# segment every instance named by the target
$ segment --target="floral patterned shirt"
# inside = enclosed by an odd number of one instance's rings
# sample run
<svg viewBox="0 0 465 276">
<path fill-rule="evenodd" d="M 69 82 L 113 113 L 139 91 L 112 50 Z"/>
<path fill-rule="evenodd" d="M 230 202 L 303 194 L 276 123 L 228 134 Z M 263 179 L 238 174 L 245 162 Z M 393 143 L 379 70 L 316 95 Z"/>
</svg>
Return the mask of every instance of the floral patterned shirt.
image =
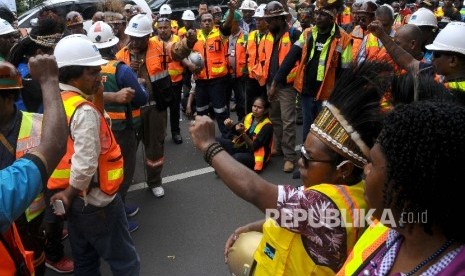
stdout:
<svg viewBox="0 0 465 276">
<path fill-rule="evenodd" d="M 321 214 L 325 214 L 325 210 L 338 209 L 335 203 L 325 195 L 317 191 L 311 190 L 302 190 L 290 185 L 280 185 L 278 194 L 277 209 L 281 215 L 276 221 L 280 225 L 291 231 L 301 234 L 304 247 L 311 258 L 317 265 L 326 266 L 337 272 L 342 266 L 347 257 L 346 242 L 346 233 L 345 228 L 339 225 L 334 227 L 323 222 Z M 292 220 L 303 215 L 300 210 L 304 211 L 307 219 L 300 219 Z"/>
</svg>

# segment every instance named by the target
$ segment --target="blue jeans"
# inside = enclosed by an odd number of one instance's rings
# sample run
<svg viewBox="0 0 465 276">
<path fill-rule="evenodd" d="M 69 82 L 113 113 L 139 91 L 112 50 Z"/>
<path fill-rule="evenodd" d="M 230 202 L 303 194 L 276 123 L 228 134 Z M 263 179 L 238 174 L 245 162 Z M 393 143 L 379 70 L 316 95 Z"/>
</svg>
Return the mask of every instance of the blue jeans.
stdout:
<svg viewBox="0 0 465 276">
<path fill-rule="evenodd" d="M 70 209 L 69 218 L 69 236 L 74 262 L 74 276 L 83 275 L 96 276 L 100 275 L 100 257 L 108 263 L 112 271 L 113 275 L 139 275 L 140 267 L 140 260 L 135 248 L 133 241 L 127 229 L 127 220 L 122 201 L 118 194 L 111 203 L 104 207 L 96 207 L 89 204 L 84 207 L 84 201 L 79 197 L 75 198 Z"/>
<path fill-rule="evenodd" d="M 302 94 L 301 97 L 302 112 L 303 118 L 303 142 L 305 143 L 306 138 L 310 130 L 310 127 L 313 122 L 321 110 L 322 108 L 322 101 L 318 101 L 313 97 L 307 94 Z"/>
</svg>

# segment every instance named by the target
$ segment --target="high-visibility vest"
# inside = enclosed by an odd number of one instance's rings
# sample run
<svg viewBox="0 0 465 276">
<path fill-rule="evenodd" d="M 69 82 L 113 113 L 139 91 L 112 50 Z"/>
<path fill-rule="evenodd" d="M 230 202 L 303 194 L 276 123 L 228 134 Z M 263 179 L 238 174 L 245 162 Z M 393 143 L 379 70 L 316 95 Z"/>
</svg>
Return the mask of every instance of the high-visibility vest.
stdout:
<svg viewBox="0 0 465 276">
<path fill-rule="evenodd" d="M 247 51 L 247 35 L 244 35 L 244 32 L 241 30 L 239 35 L 234 46 L 234 51 L 235 51 L 234 55 L 235 61 L 235 68 L 230 67 L 232 68 L 230 69 L 235 71 L 234 72 L 236 78 L 243 76 L 243 74 L 247 72 L 247 55 L 246 57 Z"/>
<path fill-rule="evenodd" d="M 264 36 L 260 36 L 260 34 L 258 30 L 254 30 L 248 34 L 247 45 L 247 66 L 250 78 L 256 78 L 256 76 L 253 70 L 253 69 L 256 65 L 258 62 L 258 58 L 259 54 L 258 50 L 261 39 Z"/>
<path fill-rule="evenodd" d="M 351 23 L 352 19 L 351 12 L 351 7 L 346 6 L 343 11 L 340 17 L 340 24 L 338 25 L 343 25 Z"/>
<path fill-rule="evenodd" d="M 132 108 L 131 104 L 115 104 L 105 104 L 105 110 L 110 117 L 112 121 L 111 128 L 118 131 L 126 129 L 127 119 L 128 119 L 126 115 L 128 107 L 131 108 L 132 124 L 134 129 L 138 129 L 141 125 L 140 112 L 140 108 Z M 112 60 L 106 64 L 101 66 L 102 70 L 101 70 L 103 85 L 104 83 L 104 92 L 118 92 L 120 89 L 116 81 L 116 71 L 120 61 Z"/>
<path fill-rule="evenodd" d="M 197 31 L 197 38 L 198 40 L 195 44 L 193 50 L 198 52 L 202 57 L 204 61 L 205 65 L 201 72 L 197 74 L 197 79 L 201 80 L 205 80 L 223 77 L 227 75 L 229 71 L 228 48 L 227 39 L 223 39 L 220 32 L 218 28 L 214 27 L 210 33 L 206 37 L 202 30 Z"/>
<path fill-rule="evenodd" d="M 451 89 L 458 90 L 462 92 L 465 92 L 465 81 L 456 81 L 458 82 L 453 81 L 451 82 L 445 82 L 444 84 L 447 89 Z"/>
<path fill-rule="evenodd" d="M 144 60 L 149 77 L 151 82 L 161 79 L 169 75 L 168 67 L 167 69 L 162 59 L 166 58 L 166 63 L 168 63 L 172 60 L 171 55 L 171 43 L 161 43 L 155 36 L 149 39 L 148 47 L 145 55 Z M 121 61 L 125 62 L 126 64 L 130 64 L 131 60 L 131 55 L 128 47 L 125 47 L 116 54 L 116 58 Z"/>
<path fill-rule="evenodd" d="M 341 28 L 335 24 L 328 39 L 329 47 L 324 47 L 320 54 L 317 71 L 317 80 L 322 82 L 319 90 L 316 96 L 316 99 L 321 100 L 327 100 L 335 84 L 336 70 L 340 65 L 343 68 L 348 68 L 353 59 L 352 58 L 351 37 Z M 318 32 L 317 27 L 306 29 L 299 39 L 303 45 L 302 53 L 302 57 L 298 68 L 297 75 L 294 86 L 298 92 L 302 93 L 305 70 L 306 67 L 313 55 Z M 311 40 L 313 44 L 310 53 L 308 53 L 308 49 L 309 35 L 313 36 Z"/>
<path fill-rule="evenodd" d="M 265 85 L 268 78 L 269 73 L 269 69 L 274 43 L 274 39 L 273 35 L 269 32 L 260 40 L 259 49 L 259 55 L 258 62 L 253 69 L 258 81 L 261 86 Z M 287 31 L 281 36 L 278 46 L 278 63 L 280 67 L 284 59 L 287 55 L 291 48 L 293 43 L 292 43 L 289 31 Z M 289 84 L 293 83 L 296 77 L 298 63 L 297 61 L 295 65 L 287 76 L 286 81 Z"/>
<path fill-rule="evenodd" d="M 399 14 L 394 18 L 393 29 L 396 30 L 402 26 L 404 25 L 404 19 L 401 14 Z"/>
<path fill-rule="evenodd" d="M 288 275 L 313 275 L 317 276 L 324 275 L 333 275 L 337 272 L 328 267 L 317 264 L 308 254 L 303 244 L 301 235 L 281 227 L 272 219 L 268 219 L 263 226 L 263 237 L 254 255 L 256 263 L 254 276 L 260 276 L 271 275 L 275 276 Z M 307 189 L 314 190 L 326 195 L 333 201 L 339 210 L 346 210 L 348 215 L 344 218 L 346 223 L 352 223 L 358 220 L 358 210 L 368 208 L 364 199 L 364 184 L 362 180 L 361 182 L 353 186 L 324 184 L 316 185 Z M 346 252 L 341 252 L 341 267 L 345 259 L 344 256 L 349 254 L 358 239 L 361 235 L 364 229 L 355 227 L 346 227 Z"/>
<path fill-rule="evenodd" d="M 168 64 L 168 71 L 170 76 L 173 83 L 176 83 L 182 81 L 183 77 L 184 67 L 180 61 L 176 61 L 171 59 L 170 60 Z M 176 35 L 172 35 L 172 36 L 169 42 L 171 43 L 175 43 L 180 41 L 180 37 Z"/>
<path fill-rule="evenodd" d="M 2 236 L 0 242 L 0 275 L 5 276 L 14 276 L 18 275 L 18 267 L 23 270 L 30 275 L 34 275 L 33 252 L 25 250 L 20 237 L 16 228 L 14 222 L 5 233 L 0 233 Z"/>
<path fill-rule="evenodd" d="M 357 242 L 352 251 L 349 255 L 344 265 L 337 274 L 339 276 L 351 275 L 355 275 L 359 274 L 361 269 L 362 269 L 367 265 L 363 265 L 372 259 L 380 247 L 384 246 L 388 236 L 389 228 L 385 226 L 378 221 L 376 221 L 368 227 L 360 238 Z"/>
<path fill-rule="evenodd" d="M 184 39 L 182 38 L 186 37 L 187 31 L 186 27 L 183 27 L 179 29 L 177 35 L 180 39 Z"/>
<path fill-rule="evenodd" d="M 19 134 L 17 139 L 16 152 L 16 159 L 20 158 L 26 153 L 40 144 L 41 136 L 43 115 L 36 113 L 22 112 L 22 119 L 20 127 Z M 41 191 L 25 211 L 26 218 L 28 222 L 29 222 L 41 214 L 45 209 L 46 207 L 44 195 Z"/>
<path fill-rule="evenodd" d="M 271 140 L 271 142 L 267 145 L 263 145 L 263 146 L 259 148 L 254 150 L 254 161 L 255 159 L 254 171 L 260 171 L 263 169 L 264 163 L 268 162 L 270 159 L 271 154 L 269 154 L 265 161 L 265 147 L 267 147 L 269 153 L 271 151 L 273 140 Z M 272 124 L 269 118 L 267 117 L 266 117 L 256 125 L 254 131 L 253 129 L 253 133 L 252 140 L 254 141 L 261 130 L 265 125 Z M 253 114 L 249 112 L 244 119 L 244 122 L 245 132 L 248 133 L 253 122 Z"/>
<path fill-rule="evenodd" d="M 365 47 L 365 49 L 360 49 L 366 51 L 366 60 L 377 61 L 389 62 L 391 65 L 395 65 L 395 64 L 391 57 L 387 52 L 385 47 L 377 37 L 370 33 L 370 34 L 367 35 L 367 39 Z"/>
<path fill-rule="evenodd" d="M 123 180 L 123 159 L 120 148 L 115 139 L 112 132 L 103 115 L 98 111 L 100 116 L 100 134 L 101 152 L 98 161 L 98 181 L 100 190 L 109 195 L 115 194 Z M 67 143 L 67 151 L 49 179 L 47 186 L 50 190 L 59 189 L 63 189 L 68 188 L 71 169 L 71 160 L 74 153 L 74 143 L 69 133 Z M 69 128 L 73 116 L 77 108 L 84 104 L 90 105 L 98 110 L 93 104 L 85 99 L 78 93 L 70 91 L 65 91 L 61 93 Z"/>
<path fill-rule="evenodd" d="M 356 25 L 350 34 L 352 38 L 352 56 L 354 60 L 357 58 L 359 52 L 362 45 L 363 40 L 365 35 L 369 33 L 367 32 L 366 34 L 364 31 L 360 26 L 361 25 Z"/>
</svg>

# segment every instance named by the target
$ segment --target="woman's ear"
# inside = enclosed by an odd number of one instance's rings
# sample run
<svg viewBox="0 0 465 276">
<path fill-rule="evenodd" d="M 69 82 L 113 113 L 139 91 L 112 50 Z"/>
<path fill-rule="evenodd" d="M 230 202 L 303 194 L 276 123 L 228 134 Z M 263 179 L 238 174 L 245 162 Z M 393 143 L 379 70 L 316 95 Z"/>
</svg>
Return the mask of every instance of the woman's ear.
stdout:
<svg viewBox="0 0 465 276">
<path fill-rule="evenodd" d="M 348 160 L 344 160 L 336 166 L 336 173 L 339 179 L 342 179 L 342 182 L 347 182 L 352 175 L 355 165 L 351 162 Z"/>
</svg>

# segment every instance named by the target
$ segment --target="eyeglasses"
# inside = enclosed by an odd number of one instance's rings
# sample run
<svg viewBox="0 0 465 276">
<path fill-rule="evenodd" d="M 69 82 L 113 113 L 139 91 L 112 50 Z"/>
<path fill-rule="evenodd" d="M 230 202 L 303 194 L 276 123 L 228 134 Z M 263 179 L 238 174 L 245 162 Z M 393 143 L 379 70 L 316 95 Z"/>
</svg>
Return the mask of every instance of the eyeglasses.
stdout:
<svg viewBox="0 0 465 276">
<path fill-rule="evenodd" d="M 335 160 L 324 160 L 316 159 L 312 158 L 306 150 L 304 146 L 302 144 L 300 152 L 301 154 L 301 158 L 303 159 L 305 167 L 307 167 L 310 162 L 331 163 L 335 162 L 333 161 Z"/>
</svg>

